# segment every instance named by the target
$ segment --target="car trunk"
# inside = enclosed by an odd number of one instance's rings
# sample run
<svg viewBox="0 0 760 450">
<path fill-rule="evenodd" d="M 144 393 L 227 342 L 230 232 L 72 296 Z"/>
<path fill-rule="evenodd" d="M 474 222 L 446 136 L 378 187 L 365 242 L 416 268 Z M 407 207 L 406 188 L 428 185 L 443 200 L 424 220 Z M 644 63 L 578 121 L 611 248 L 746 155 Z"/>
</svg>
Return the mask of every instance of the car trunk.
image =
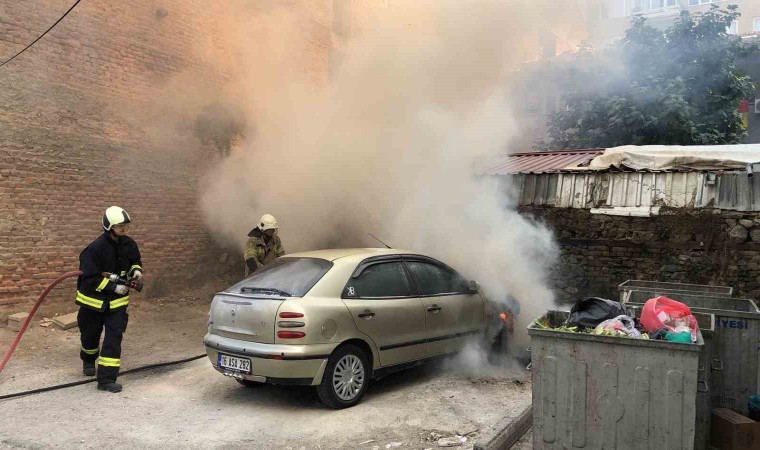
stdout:
<svg viewBox="0 0 760 450">
<path fill-rule="evenodd" d="M 210 312 L 209 333 L 230 338 L 260 343 L 274 343 L 275 324 L 277 312 L 284 298 L 273 298 L 236 294 L 222 293 L 215 296 L 212 303 Z"/>
</svg>

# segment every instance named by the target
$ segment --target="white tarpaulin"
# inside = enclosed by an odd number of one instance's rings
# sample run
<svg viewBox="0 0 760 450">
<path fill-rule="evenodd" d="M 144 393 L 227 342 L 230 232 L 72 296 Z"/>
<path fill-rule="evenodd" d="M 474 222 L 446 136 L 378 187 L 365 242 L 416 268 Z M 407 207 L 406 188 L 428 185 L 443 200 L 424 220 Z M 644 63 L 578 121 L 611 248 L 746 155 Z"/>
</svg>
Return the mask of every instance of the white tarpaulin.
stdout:
<svg viewBox="0 0 760 450">
<path fill-rule="evenodd" d="M 639 146 L 624 146 L 606 149 L 603 154 L 591 160 L 588 167 L 573 167 L 567 169 L 606 170 L 612 167 L 620 169 L 644 170 L 727 170 L 746 169 L 748 164 L 755 163 L 760 169 L 760 144 L 743 144 L 739 145 L 692 146 L 667 146 L 661 145 Z"/>
</svg>

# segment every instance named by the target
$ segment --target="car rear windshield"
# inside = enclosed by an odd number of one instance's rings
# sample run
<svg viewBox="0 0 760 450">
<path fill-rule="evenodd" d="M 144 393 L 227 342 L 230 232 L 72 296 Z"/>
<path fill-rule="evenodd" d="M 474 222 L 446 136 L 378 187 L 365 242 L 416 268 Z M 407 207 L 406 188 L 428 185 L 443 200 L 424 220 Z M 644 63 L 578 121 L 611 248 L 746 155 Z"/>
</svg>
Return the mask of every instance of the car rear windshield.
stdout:
<svg viewBox="0 0 760 450">
<path fill-rule="evenodd" d="M 232 287 L 227 291 L 256 295 L 273 295 L 287 297 L 302 297 L 329 271 L 333 263 L 324 259 L 310 258 L 284 257 L 280 258 L 258 270 L 254 274 Z"/>
</svg>

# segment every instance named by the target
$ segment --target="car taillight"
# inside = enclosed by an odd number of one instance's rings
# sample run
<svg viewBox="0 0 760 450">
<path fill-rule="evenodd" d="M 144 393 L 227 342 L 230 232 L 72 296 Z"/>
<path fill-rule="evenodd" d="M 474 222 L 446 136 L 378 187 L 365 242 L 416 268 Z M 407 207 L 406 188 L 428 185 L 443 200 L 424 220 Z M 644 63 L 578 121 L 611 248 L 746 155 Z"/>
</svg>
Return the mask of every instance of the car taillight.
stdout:
<svg viewBox="0 0 760 450">
<path fill-rule="evenodd" d="M 305 337 L 305 333 L 304 332 L 294 331 L 278 331 L 277 336 L 282 339 L 296 339 Z"/>
<path fill-rule="evenodd" d="M 304 313 L 290 312 L 281 312 L 278 317 L 287 319 L 290 318 L 300 318 L 304 317 Z"/>
</svg>

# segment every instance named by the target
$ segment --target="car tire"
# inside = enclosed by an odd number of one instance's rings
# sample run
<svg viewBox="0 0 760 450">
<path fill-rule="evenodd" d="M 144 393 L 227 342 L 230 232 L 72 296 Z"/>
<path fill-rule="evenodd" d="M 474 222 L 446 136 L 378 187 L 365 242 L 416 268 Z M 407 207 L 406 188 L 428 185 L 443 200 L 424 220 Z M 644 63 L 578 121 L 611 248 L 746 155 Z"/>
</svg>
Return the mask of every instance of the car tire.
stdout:
<svg viewBox="0 0 760 450">
<path fill-rule="evenodd" d="M 265 384 L 265 383 L 258 382 L 250 380 L 242 379 L 236 379 L 238 378 L 234 379 L 240 384 L 248 388 L 255 388 L 266 385 Z"/>
<path fill-rule="evenodd" d="M 341 409 L 351 407 L 359 403 L 366 391 L 370 378 L 370 369 L 367 355 L 359 348 L 353 345 L 346 345 L 339 348 L 330 356 L 320 385 L 316 388 L 319 397 L 323 404 L 334 409 Z"/>
</svg>

